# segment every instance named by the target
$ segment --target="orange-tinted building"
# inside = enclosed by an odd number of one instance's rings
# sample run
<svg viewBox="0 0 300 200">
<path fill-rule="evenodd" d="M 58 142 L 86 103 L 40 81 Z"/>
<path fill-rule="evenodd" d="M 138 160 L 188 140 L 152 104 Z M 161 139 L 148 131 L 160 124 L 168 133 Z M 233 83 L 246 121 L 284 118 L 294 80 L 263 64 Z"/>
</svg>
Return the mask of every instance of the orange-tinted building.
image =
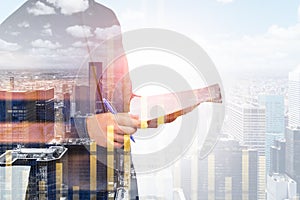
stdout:
<svg viewBox="0 0 300 200">
<path fill-rule="evenodd" d="M 54 92 L 53 88 L 48 90 L 19 91 L 0 91 L 0 143 L 44 143 L 50 139 L 54 137 Z"/>
</svg>

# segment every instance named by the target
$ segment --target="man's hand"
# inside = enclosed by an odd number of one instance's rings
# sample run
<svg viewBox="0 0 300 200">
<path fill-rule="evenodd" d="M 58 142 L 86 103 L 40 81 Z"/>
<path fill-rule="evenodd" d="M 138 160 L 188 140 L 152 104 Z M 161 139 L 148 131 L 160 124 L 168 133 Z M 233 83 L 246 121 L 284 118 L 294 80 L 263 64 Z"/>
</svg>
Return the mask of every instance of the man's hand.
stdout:
<svg viewBox="0 0 300 200">
<path fill-rule="evenodd" d="M 87 118 L 87 127 L 88 133 L 91 139 L 94 139 L 96 143 L 100 146 L 105 147 L 107 147 L 107 127 L 109 126 L 113 126 L 114 128 L 114 147 L 117 148 L 121 148 L 124 144 L 124 135 L 131 135 L 135 133 L 140 126 L 140 122 L 137 117 L 131 115 L 127 113 L 120 113 L 113 115 L 115 114 L 107 113 L 102 113 Z"/>
</svg>

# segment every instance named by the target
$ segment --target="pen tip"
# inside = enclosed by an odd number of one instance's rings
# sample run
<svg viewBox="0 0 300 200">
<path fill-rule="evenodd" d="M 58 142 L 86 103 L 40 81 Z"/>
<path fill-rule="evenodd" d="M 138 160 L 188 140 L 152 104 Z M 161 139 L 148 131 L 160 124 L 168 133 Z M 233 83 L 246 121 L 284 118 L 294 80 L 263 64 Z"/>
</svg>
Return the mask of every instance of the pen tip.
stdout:
<svg viewBox="0 0 300 200">
<path fill-rule="evenodd" d="M 133 137 L 132 136 L 130 137 L 133 142 L 135 143 L 135 141 Z"/>
</svg>

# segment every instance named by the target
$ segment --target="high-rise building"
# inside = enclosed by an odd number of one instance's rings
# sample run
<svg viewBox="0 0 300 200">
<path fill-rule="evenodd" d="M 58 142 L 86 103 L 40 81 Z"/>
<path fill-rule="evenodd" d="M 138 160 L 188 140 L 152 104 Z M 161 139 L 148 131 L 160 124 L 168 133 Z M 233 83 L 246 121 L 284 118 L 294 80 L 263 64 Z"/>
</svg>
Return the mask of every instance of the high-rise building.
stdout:
<svg viewBox="0 0 300 200">
<path fill-rule="evenodd" d="M 266 119 L 265 108 L 261 106 L 247 103 L 235 102 L 230 102 L 227 107 L 228 123 L 228 133 L 238 140 L 241 144 L 258 150 L 259 155 L 265 155 L 265 145 L 266 123 Z"/>
<path fill-rule="evenodd" d="M 67 123 L 70 121 L 70 117 L 71 103 L 70 99 L 71 97 L 70 93 L 64 93 L 63 106 L 64 122 Z"/>
<path fill-rule="evenodd" d="M 297 191 L 296 193 L 297 187 L 297 183 L 292 179 L 286 175 L 282 174 L 278 174 L 274 173 L 276 174 L 271 174 L 267 175 L 267 200 L 280 200 L 287 199 L 291 200 L 293 199 L 297 199 Z"/>
<path fill-rule="evenodd" d="M 275 140 L 284 138 L 285 125 L 284 112 L 284 97 L 281 95 L 261 95 L 258 97 L 258 101 L 261 106 L 265 107 L 266 125 L 266 130 L 265 147 L 266 169 L 267 174 L 269 172 L 270 164 L 270 148 L 274 143 Z"/>
<path fill-rule="evenodd" d="M 62 188 L 63 180 L 63 176 L 61 168 L 62 164 L 62 158 L 68 149 L 58 146 L 52 146 L 48 148 L 21 148 L 14 150 L 10 150 L 0 156 L 0 166 L 6 167 L 6 171 L 8 176 L 4 176 L 7 178 L 0 180 L 4 181 L 6 185 L 12 184 L 13 180 L 11 180 L 12 176 L 9 176 L 10 166 L 30 166 L 30 171 L 29 178 L 27 187 L 26 198 L 29 199 L 60 199 L 56 197 L 63 197 L 63 192 Z M 8 195 L 12 197 L 14 196 L 13 191 L 9 190 L 6 190 L 4 196 Z M 21 179 L 26 177 L 20 176 Z"/>
<path fill-rule="evenodd" d="M 71 99 L 70 101 L 71 96 L 70 93 L 64 93 L 63 96 L 63 113 L 64 119 L 65 133 L 69 133 L 71 130 Z"/>
<path fill-rule="evenodd" d="M 1 167 L 0 168 L 0 199 L 26 199 L 26 191 L 28 187 L 28 182 L 30 170 L 30 166 L 3 166 Z"/>
<path fill-rule="evenodd" d="M 84 116 L 85 115 L 89 113 L 90 113 L 90 108 L 89 91 L 89 87 L 84 85 L 76 85 L 75 88 L 75 114 L 79 114 Z"/>
<path fill-rule="evenodd" d="M 54 137 L 54 124 L 55 120 L 54 111 L 54 88 L 50 88 L 52 89 L 42 89 L 36 90 L 37 95 L 36 102 L 36 121 L 40 131 L 41 131 L 43 136 L 44 136 L 44 142 L 48 141 Z"/>
<path fill-rule="evenodd" d="M 21 142 L 19 143 L 29 142 L 33 139 L 37 137 L 40 133 L 35 132 L 36 126 L 35 128 L 36 116 L 36 91 L 0 91 L 0 107 L 4 109 L 1 110 L 0 121 L 1 122 L 0 127 L 1 134 L 0 139 L 1 143 L 8 143 Z"/>
<path fill-rule="evenodd" d="M 289 101 L 288 105 L 289 117 L 289 121 L 288 123 L 290 127 L 300 127 L 300 71 L 299 69 L 289 73 L 289 82 L 288 87 L 289 85 L 288 94 Z"/>
<path fill-rule="evenodd" d="M 75 88 L 75 114 L 83 116 L 90 113 L 99 113 L 103 112 L 102 95 L 103 91 L 102 90 L 102 86 L 101 82 L 102 76 L 102 63 L 100 62 L 89 62 L 88 75 L 88 85 L 76 85 Z"/>
<path fill-rule="evenodd" d="M 258 154 L 256 150 L 252 150 L 240 145 L 238 141 L 228 138 L 221 138 L 215 148 L 209 156 L 203 160 L 199 160 L 198 166 L 199 180 L 198 200 L 219 199 L 230 199 L 235 200 L 242 199 L 257 200 L 257 184 Z"/>
<path fill-rule="evenodd" d="M 69 93 L 70 92 L 69 89 L 69 85 L 67 84 L 63 84 L 62 87 L 62 94 Z"/>
<path fill-rule="evenodd" d="M 228 113 L 227 111 L 228 119 L 228 133 L 238 140 L 241 144 L 258 150 L 259 155 L 265 155 L 265 143 L 266 123 L 266 119 L 265 108 L 261 106 L 246 103 L 234 102 L 230 102 L 227 107 Z"/>
<path fill-rule="evenodd" d="M 174 179 L 177 177 L 179 179 L 179 183 L 177 187 L 182 188 L 184 195 L 187 199 L 197 199 L 198 195 L 198 174 L 197 161 L 198 163 L 197 155 L 190 155 L 182 158 L 180 160 L 178 167 L 179 172 L 176 175 L 176 171 L 174 174 Z"/>
<path fill-rule="evenodd" d="M 103 107 L 102 100 L 101 95 L 102 97 L 102 90 L 101 77 L 103 72 L 102 71 L 102 62 L 89 62 L 89 87 L 90 113 L 99 113 L 103 112 Z"/>
<path fill-rule="evenodd" d="M 266 132 L 269 133 L 276 133 L 281 134 L 282 138 L 284 137 L 283 133 L 284 133 L 285 126 L 284 111 L 284 96 L 282 95 L 261 95 L 258 97 L 258 101 L 260 105 L 265 107 L 266 121 Z"/>
<path fill-rule="evenodd" d="M 68 193 L 69 199 L 77 199 L 81 200 L 92 199 L 100 199 L 101 192 L 107 191 L 108 185 L 108 181 L 107 153 L 108 155 L 107 149 L 96 145 L 96 143 L 85 138 L 79 138 L 75 139 L 68 139 L 64 140 L 61 144 L 68 149 L 67 153 L 63 160 L 63 164 L 62 168 L 64 180 L 64 184 L 68 185 Z M 136 183 L 136 176 L 131 175 L 130 185 L 131 183 L 130 192 L 131 199 L 135 199 L 136 193 L 138 192 L 131 188 L 137 188 L 133 187 Z M 113 180 L 113 186 L 115 187 L 117 183 L 118 174 L 114 167 Z M 114 162 L 114 166 L 118 165 Z M 117 156 L 115 151 L 114 156 Z"/>
<path fill-rule="evenodd" d="M 235 101 L 233 101 L 228 104 L 227 110 L 228 118 L 228 133 L 238 140 L 241 144 L 257 150 L 258 152 L 258 200 L 265 200 L 265 191 L 266 173 L 266 169 L 265 148 L 266 126 L 266 114 L 265 107 L 259 105 L 255 103 L 246 103 Z"/>
<path fill-rule="evenodd" d="M 19 144 L 27 145 L 31 144 L 36 146 L 37 143 L 42 144 L 48 141 L 53 138 L 54 132 L 54 92 L 53 88 L 48 90 L 17 91 L 0 91 L 0 105 L 1 109 L 0 120 L 0 128 L 1 132 L 0 141 L 0 152 L 3 153 L 7 150 L 13 149 Z"/>
<path fill-rule="evenodd" d="M 10 77 L 10 90 L 14 90 L 15 88 L 14 77 Z"/>
<path fill-rule="evenodd" d="M 279 139 L 281 140 L 276 140 L 275 139 L 274 144 L 270 149 L 270 167 L 269 174 L 277 173 L 282 174 L 284 174 L 286 169 L 285 168 L 286 150 L 286 144 L 285 139 Z"/>
<path fill-rule="evenodd" d="M 297 182 L 297 190 L 298 196 L 300 193 L 300 145 L 300 129 L 291 127 L 287 127 L 285 139 L 286 139 L 286 152 L 285 158 L 286 156 L 286 161 L 285 166 L 287 175 Z"/>
</svg>

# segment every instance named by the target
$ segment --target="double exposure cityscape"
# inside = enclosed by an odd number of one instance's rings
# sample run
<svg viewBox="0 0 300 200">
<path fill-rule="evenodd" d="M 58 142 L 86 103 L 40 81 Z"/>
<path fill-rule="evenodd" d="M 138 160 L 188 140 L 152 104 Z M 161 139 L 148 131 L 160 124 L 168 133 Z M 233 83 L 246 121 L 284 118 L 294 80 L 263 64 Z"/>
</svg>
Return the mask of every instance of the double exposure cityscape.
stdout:
<svg viewBox="0 0 300 200">
<path fill-rule="evenodd" d="M 231 39 L 240 33 L 229 35 L 218 33 L 224 42 L 209 46 L 210 39 L 203 37 L 199 41 L 212 56 L 211 60 L 196 51 L 197 47 L 185 42 L 184 30 L 175 37 L 151 33 L 167 33 L 164 23 L 171 23 L 170 12 L 185 9 L 186 2 L 174 1 L 174 9 L 170 0 L 134 2 L 142 8 L 141 12 L 131 10 L 112 2 L 97 0 L 24 0 L 22 5 L 14 4 L 15 10 L 0 23 L 0 200 L 54 200 L 118 199 L 219 200 L 300 200 L 300 69 L 298 57 L 300 34 L 300 7 L 295 25 L 285 29 L 273 24 L 263 36 L 243 36 L 241 40 L 248 48 Z M 195 3 L 195 8 L 189 10 L 202 20 L 194 20 L 206 27 L 206 19 L 217 20 L 204 10 L 205 5 L 223 12 L 222 7 L 232 14 L 236 5 L 243 7 L 244 3 L 237 0 L 218 0 L 210 2 Z M 121 24 L 138 24 L 140 20 L 148 23 L 140 33 L 150 33 L 149 37 L 139 38 L 135 35 L 122 35 Z M 263 55 L 267 49 L 261 48 L 262 44 L 278 50 L 277 54 L 255 59 L 252 63 L 239 61 L 253 55 L 252 48 Z M 172 49 L 159 49 L 159 45 L 186 48 L 189 56 L 185 57 Z M 201 59 L 203 66 L 193 66 L 192 58 Z M 196 85 L 184 90 L 183 82 Z M 183 19 L 177 24 L 195 24 Z M 157 24 L 155 31 L 149 30 L 152 22 Z M 161 53 L 157 60 L 151 59 L 157 52 Z M 127 50 L 128 43 L 137 48 Z M 166 59 L 172 67 L 164 67 Z M 197 29 L 194 35 L 205 34 Z M 247 53 L 239 58 L 241 49 Z M 211 68 L 216 59 L 216 70 Z M 179 68 L 188 63 L 190 68 Z M 219 112 L 216 107 L 224 109 L 224 113 Z M 149 47 L 151 40 L 154 44 L 153 49 Z M 132 62 L 134 55 L 139 62 Z M 263 63 L 271 66 L 264 69 Z M 194 9 L 201 4 L 200 11 Z M 167 57 L 167 52 L 175 57 Z M 109 6 L 116 7 L 113 12 Z M 277 71 L 279 65 L 285 66 Z M 151 12 L 157 12 L 153 18 Z M 143 58 L 141 51 L 147 54 Z M 217 72 L 217 78 L 211 74 Z M 228 64 L 229 57 L 234 57 Z M 236 16 L 231 19 L 239 21 Z M 289 48 L 294 51 L 287 53 Z"/>
</svg>

